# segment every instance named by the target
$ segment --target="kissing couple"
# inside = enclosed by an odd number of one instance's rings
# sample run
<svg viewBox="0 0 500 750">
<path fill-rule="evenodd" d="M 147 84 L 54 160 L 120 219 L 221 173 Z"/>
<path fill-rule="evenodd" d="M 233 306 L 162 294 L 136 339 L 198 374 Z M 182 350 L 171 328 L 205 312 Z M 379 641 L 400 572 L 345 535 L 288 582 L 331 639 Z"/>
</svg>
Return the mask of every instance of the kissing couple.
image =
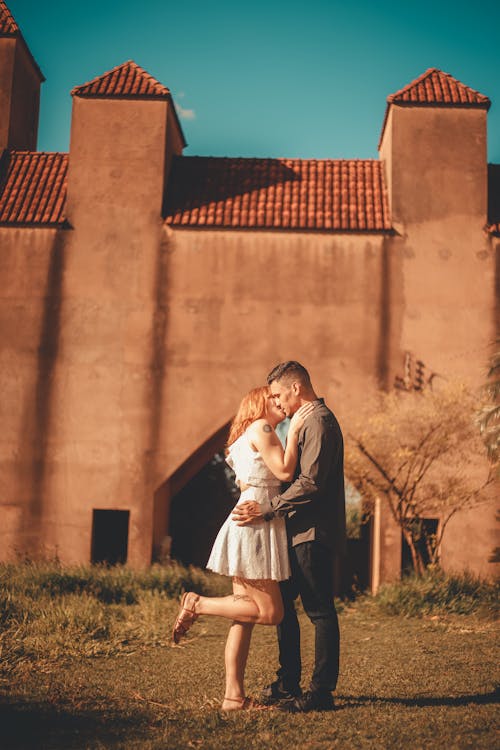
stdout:
<svg viewBox="0 0 500 750">
<path fill-rule="evenodd" d="M 233 578 L 233 594 L 222 597 L 207 597 L 191 592 L 184 593 L 171 636 L 177 644 L 201 615 L 221 616 L 231 621 L 225 648 L 226 680 L 222 711 L 260 709 L 273 706 L 294 713 L 334 709 L 333 695 L 339 674 L 339 626 L 333 598 L 333 559 L 345 550 L 345 506 L 342 432 L 335 416 L 313 389 L 309 373 L 298 361 L 288 361 L 279 364 L 268 374 L 266 386 L 255 388 L 243 397 L 230 429 L 226 460 L 235 473 L 241 494 L 236 506 L 219 531 L 207 564 L 208 569 Z M 276 680 L 263 688 L 258 700 L 245 696 L 244 677 L 253 628 L 255 624 L 277 626 L 279 661 Z M 301 689 L 300 628 L 295 606 L 298 595 L 315 631 L 315 656 L 313 672 L 307 692 Z M 274 429 L 287 416 L 290 421 L 285 450 Z"/>
</svg>

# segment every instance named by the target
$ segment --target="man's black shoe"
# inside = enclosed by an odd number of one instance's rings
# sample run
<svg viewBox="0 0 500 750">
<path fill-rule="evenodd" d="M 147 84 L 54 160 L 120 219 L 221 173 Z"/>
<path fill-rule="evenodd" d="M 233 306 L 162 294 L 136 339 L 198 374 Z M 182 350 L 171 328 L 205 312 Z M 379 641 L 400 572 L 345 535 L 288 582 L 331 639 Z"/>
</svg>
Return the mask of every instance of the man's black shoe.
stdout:
<svg viewBox="0 0 500 750">
<path fill-rule="evenodd" d="M 279 707 L 281 710 L 292 713 L 298 713 L 314 711 L 325 711 L 334 710 L 334 700 L 330 691 L 306 691 L 303 695 L 283 703 Z"/>
<path fill-rule="evenodd" d="M 284 701 L 290 701 L 300 697 L 302 694 L 301 688 L 299 686 L 289 689 L 284 686 L 280 679 L 264 687 L 259 698 L 259 702 L 264 705 L 274 705 Z"/>
</svg>

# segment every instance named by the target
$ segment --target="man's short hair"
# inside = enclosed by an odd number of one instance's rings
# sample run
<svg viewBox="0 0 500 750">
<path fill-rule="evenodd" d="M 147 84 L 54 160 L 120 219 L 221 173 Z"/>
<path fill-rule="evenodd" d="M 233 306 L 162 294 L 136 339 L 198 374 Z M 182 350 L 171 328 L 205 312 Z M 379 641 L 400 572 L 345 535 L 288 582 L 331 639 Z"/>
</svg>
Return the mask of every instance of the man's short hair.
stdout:
<svg viewBox="0 0 500 750">
<path fill-rule="evenodd" d="M 309 374 L 305 367 L 296 361 L 287 361 L 279 364 L 273 368 L 267 377 L 267 381 L 268 385 L 275 381 L 285 381 L 287 384 L 294 380 L 301 382 L 304 386 L 311 387 L 311 382 Z"/>
</svg>

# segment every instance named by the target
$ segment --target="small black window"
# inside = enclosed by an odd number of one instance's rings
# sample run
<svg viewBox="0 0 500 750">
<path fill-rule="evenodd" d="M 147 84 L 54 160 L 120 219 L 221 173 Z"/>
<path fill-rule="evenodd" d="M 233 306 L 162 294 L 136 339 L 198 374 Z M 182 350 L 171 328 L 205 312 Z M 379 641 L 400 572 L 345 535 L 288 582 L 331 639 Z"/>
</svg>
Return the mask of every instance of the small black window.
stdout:
<svg viewBox="0 0 500 750">
<path fill-rule="evenodd" d="M 119 510 L 100 510 L 94 509 L 93 513 L 91 563 L 103 563 L 111 565 L 123 564 L 127 561 L 129 518 L 130 512 Z"/>
</svg>

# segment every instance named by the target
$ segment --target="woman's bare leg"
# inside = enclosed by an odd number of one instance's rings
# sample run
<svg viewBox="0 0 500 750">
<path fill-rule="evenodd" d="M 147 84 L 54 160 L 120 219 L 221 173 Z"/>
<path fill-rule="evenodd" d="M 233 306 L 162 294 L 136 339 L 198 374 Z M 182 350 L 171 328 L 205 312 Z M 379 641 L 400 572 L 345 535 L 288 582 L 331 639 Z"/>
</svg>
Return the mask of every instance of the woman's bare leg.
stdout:
<svg viewBox="0 0 500 750">
<path fill-rule="evenodd" d="M 225 597 L 206 597 L 189 594 L 186 601 L 186 607 L 195 611 L 197 615 L 210 615 L 221 616 L 236 622 L 271 625 L 278 625 L 283 616 L 283 605 L 278 582 L 269 580 L 251 581 L 239 578 L 235 578 L 233 582 L 233 594 Z"/>
<path fill-rule="evenodd" d="M 236 710 L 242 707 L 242 702 L 237 701 L 245 697 L 244 679 L 245 671 L 251 639 L 252 632 L 254 625 L 250 623 L 233 622 L 230 627 L 226 643 L 225 656 L 226 680 L 224 698 L 222 705 L 222 710 Z"/>
<path fill-rule="evenodd" d="M 279 584 L 275 581 L 266 580 L 254 581 L 238 578 L 234 578 L 233 583 L 233 594 L 225 597 L 204 597 L 191 592 L 184 595 L 181 607 L 175 623 L 172 636 L 175 643 L 179 642 L 200 615 L 222 616 L 234 622 L 250 624 L 276 625 L 280 623 L 283 617 L 283 604 Z"/>
<path fill-rule="evenodd" d="M 241 709 L 245 694 L 244 679 L 254 622 L 233 621 L 228 634 L 225 651 L 226 685 L 222 710 L 234 710 Z M 233 594 L 231 607 L 236 606 L 246 611 L 249 604 L 257 609 L 259 619 L 263 622 L 281 619 L 283 610 L 280 590 L 275 581 L 258 581 L 251 582 L 240 579 L 233 579 Z M 202 611 L 213 606 L 214 602 L 208 597 L 202 604 Z M 242 699 L 239 704 L 237 699 Z"/>
</svg>

